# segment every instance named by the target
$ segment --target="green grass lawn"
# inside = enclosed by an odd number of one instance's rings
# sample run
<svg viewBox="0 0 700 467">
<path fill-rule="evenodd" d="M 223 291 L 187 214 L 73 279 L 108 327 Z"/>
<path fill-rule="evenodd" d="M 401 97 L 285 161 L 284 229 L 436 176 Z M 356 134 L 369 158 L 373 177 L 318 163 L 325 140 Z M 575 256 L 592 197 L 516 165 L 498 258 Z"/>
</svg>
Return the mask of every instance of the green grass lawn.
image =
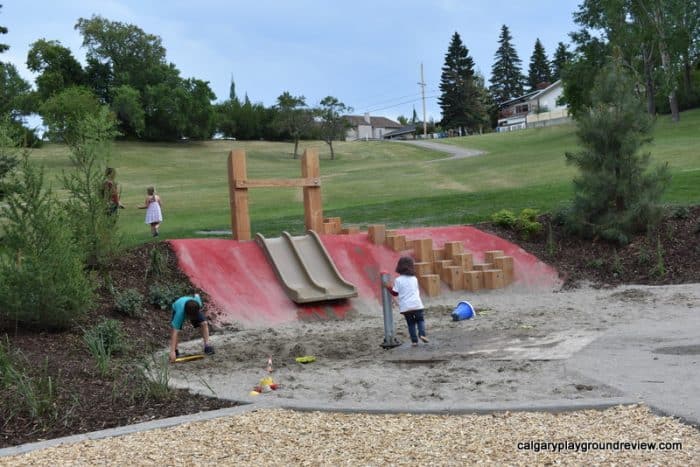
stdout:
<svg viewBox="0 0 700 467">
<path fill-rule="evenodd" d="M 572 195 L 571 180 L 576 171 L 565 164 L 564 153 L 578 149 L 574 124 L 508 133 L 445 139 L 439 142 L 484 150 L 487 154 L 477 157 L 429 163 L 446 155 L 405 144 L 394 142 L 351 142 L 334 143 L 336 159 L 331 161 L 328 146 L 321 142 L 301 141 L 300 148 L 317 148 L 321 157 L 322 191 L 325 215 L 342 217 L 344 223 L 365 226 L 370 223 L 384 223 L 391 227 L 460 224 L 486 220 L 494 212 L 504 208 L 518 211 L 527 207 L 548 211 L 565 203 Z M 181 144 L 115 143 L 110 162 L 117 170 L 125 209 L 121 211 L 120 226 L 126 246 L 149 241 L 149 227 L 143 223 L 145 211 L 134 208 L 145 199 L 147 185 L 155 185 L 163 201 L 164 223 L 161 231 L 164 238 L 197 237 L 197 231 L 231 229 L 227 180 L 227 156 L 231 149 L 238 148 L 246 150 L 249 178 L 300 178 L 300 161 L 291 158 L 292 143 L 212 141 Z M 674 180 L 663 201 L 675 204 L 699 204 L 700 197 L 700 113 L 700 109 L 683 113 L 679 124 L 672 124 L 667 116 L 660 117 L 655 130 L 655 141 L 647 147 L 655 162 L 669 162 Z M 250 212 L 253 231 L 277 237 L 283 229 L 298 234 L 304 230 L 302 195 L 300 188 L 250 189 Z M 55 180 L 62 170 L 70 170 L 67 149 L 61 145 L 48 145 L 33 152 L 33 159 L 44 164 L 50 177 Z"/>
</svg>

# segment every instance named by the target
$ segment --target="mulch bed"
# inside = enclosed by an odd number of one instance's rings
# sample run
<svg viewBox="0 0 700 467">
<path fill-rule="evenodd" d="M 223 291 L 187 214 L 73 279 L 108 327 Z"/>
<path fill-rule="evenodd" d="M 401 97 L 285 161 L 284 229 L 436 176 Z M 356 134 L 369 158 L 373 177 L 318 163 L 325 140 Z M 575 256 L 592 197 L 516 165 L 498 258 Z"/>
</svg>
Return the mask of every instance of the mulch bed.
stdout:
<svg viewBox="0 0 700 467">
<path fill-rule="evenodd" d="M 57 396 L 52 410 L 56 417 L 48 423 L 39 423 L 27 413 L 16 413 L 7 397 L 0 398 L 0 448 L 45 439 L 54 438 L 162 418 L 233 406 L 233 402 L 191 394 L 187 391 L 173 390 L 163 398 L 144 392 L 144 381 L 136 376 L 138 366 L 155 350 L 165 348 L 169 338 L 169 312 L 150 304 L 143 318 L 129 318 L 115 312 L 112 295 L 106 286 L 99 291 L 99 305 L 77 329 L 61 333 L 34 332 L 10 329 L 0 330 L 0 336 L 5 346 L 20 351 L 29 375 L 51 375 Z M 624 284 L 672 284 L 700 282 L 700 206 L 686 209 L 678 209 L 669 214 L 657 231 L 635 238 L 628 246 L 620 247 L 601 241 L 590 241 L 566 237 L 558 226 L 553 225 L 538 236 L 525 240 L 515 232 L 487 223 L 475 226 L 518 244 L 524 249 L 556 268 L 564 280 L 565 287 L 576 287 L 584 282 L 603 287 Z M 176 257 L 166 242 L 154 242 L 129 250 L 113 264 L 108 276 L 115 290 L 136 289 L 148 298 L 149 288 L 154 282 L 180 283 L 207 298 L 202 291 L 193 288 L 184 274 L 178 269 Z M 84 331 L 106 317 L 122 321 L 132 349 L 114 359 L 112 375 L 101 377 L 82 337 Z M 153 249 L 167 258 L 167 267 L 157 278 L 147 274 Z M 184 327 L 182 339 L 186 340 L 200 336 L 190 328 Z M 539 220 L 548 226 L 550 218 L 543 216 Z"/>
</svg>

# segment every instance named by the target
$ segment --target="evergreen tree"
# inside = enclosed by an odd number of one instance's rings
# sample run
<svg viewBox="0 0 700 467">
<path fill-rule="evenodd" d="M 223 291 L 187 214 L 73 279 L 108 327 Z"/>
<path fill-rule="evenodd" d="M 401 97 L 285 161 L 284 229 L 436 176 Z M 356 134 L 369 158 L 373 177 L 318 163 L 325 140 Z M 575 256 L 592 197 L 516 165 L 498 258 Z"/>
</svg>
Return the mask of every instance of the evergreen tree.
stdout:
<svg viewBox="0 0 700 467">
<path fill-rule="evenodd" d="M 438 101 L 442 111 L 442 125 L 446 128 L 465 128 L 472 131 L 479 128 L 485 120 L 483 105 L 475 78 L 473 59 L 469 55 L 468 49 L 464 46 L 458 33 L 455 31 L 446 54 L 439 87 L 441 92 Z"/>
<path fill-rule="evenodd" d="M 528 77 L 528 82 L 531 91 L 536 90 L 541 83 L 551 83 L 552 81 L 550 65 L 544 48 L 539 38 L 537 38 L 535 44 L 533 52 L 530 61 Z"/>
<path fill-rule="evenodd" d="M 0 53 L 1 53 L 9 49 L 9 46 L 6 44 L 0 43 Z M 2 26 L 0 26 L 0 34 L 7 34 L 8 30 L 6 27 Z M 2 6 L 0 3 L 0 8 L 1 10 Z"/>
<path fill-rule="evenodd" d="M 584 149 L 577 153 L 566 153 L 567 163 L 575 165 L 579 170 L 579 174 L 574 180 L 574 198 L 567 225 L 572 232 L 587 237 L 600 237 L 623 244 L 627 243 L 631 234 L 646 231 L 658 218 L 660 212 L 657 204 L 670 181 L 670 175 L 667 164 L 648 170 L 651 155 L 638 153 L 641 146 L 651 141 L 653 118 L 644 111 L 644 105 L 635 92 L 635 82 L 616 62 L 604 67 L 595 83 L 592 93 L 592 106 L 577 117 L 579 140 Z"/>
<path fill-rule="evenodd" d="M 552 83 L 562 78 L 562 71 L 566 65 L 566 64 L 570 62 L 574 55 L 569 51 L 567 47 L 563 42 L 559 42 L 556 49 L 553 59 L 551 63 L 551 75 Z"/>
<path fill-rule="evenodd" d="M 495 54 L 495 60 L 492 67 L 490 91 L 494 102 L 498 104 L 523 95 L 523 86 L 524 78 L 521 71 L 521 62 L 511 42 L 512 40 L 508 27 L 504 24 L 501 29 L 501 33 L 499 37 L 499 47 Z"/>
</svg>

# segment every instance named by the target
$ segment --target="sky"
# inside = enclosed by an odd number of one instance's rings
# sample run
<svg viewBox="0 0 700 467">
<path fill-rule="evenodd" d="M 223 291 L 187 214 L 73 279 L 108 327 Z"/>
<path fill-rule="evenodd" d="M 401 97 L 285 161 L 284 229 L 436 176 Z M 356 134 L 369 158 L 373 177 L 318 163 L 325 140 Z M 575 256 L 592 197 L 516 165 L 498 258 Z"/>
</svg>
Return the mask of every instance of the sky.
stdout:
<svg viewBox="0 0 700 467">
<path fill-rule="evenodd" d="M 31 84 L 35 76 L 26 69 L 26 60 L 31 44 L 38 39 L 56 40 L 71 50 L 76 59 L 85 64 L 85 50 L 82 46 L 82 36 L 74 28 L 78 19 L 98 15 L 110 20 L 136 25 L 147 33 L 159 36 L 167 52 L 166 60 L 175 64 L 183 78 L 195 78 L 208 81 L 219 102 L 227 99 L 232 78 L 239 98 L 247 94 L 252 102 L 272 106 L 283 92 L 305 97 L 307 105 L 316 106 L 326 96 L 333 96 L 354 109 L 353 113 L 396 118 L 401 115 L 411 118 L 414 109 L 422 120 L 421 63 L 424 71 L 426 117 L 439 122 L 441 115 L 437 99 L 441 68 L 453 34 L 458 32 L 478 70 L 489 80 L 502 24 L 508 25 L 525 74 L 538 37 L 551 60 L 558 42 L 570 43 L 568 33 L 577 29 L 572 16 L 581 0 L 355 0 L 351 2 L 327 0 L 248 0 L 162 0 L 1 0 L 0 24 L 9 30 L 0 40 L 11 48 L 0 56 L 0 61 L 13 63 Z"/>
</svg>

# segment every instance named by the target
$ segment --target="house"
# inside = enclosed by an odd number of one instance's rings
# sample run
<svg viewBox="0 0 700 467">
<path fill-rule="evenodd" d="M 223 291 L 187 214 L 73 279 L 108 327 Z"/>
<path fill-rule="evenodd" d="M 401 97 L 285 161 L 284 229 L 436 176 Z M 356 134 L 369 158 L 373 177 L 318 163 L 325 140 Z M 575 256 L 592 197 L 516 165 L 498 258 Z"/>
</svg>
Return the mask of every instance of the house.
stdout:
<svg viewBox="0 0 700 467">
<path fill-rule="evenodd" d="M 377 139 L 383 139 L 385 135 L 391 132 L 402 128 L 401 124 L 385 117 L 370 117 L 368 113 L 363 116 L 345 116 L 349 123 L 349 128 L 346 134 L 346 141 Z"/>
<path fill-rule="evenodd" d="M 569 120 L 568 107 L 558 103 L 563 92 L 561 79 L 554 83 L 541 85 L 541 88 L 500 104 L 497 132 L 509 131 L 551 125 L 565 122 Z"/>
</svg>

